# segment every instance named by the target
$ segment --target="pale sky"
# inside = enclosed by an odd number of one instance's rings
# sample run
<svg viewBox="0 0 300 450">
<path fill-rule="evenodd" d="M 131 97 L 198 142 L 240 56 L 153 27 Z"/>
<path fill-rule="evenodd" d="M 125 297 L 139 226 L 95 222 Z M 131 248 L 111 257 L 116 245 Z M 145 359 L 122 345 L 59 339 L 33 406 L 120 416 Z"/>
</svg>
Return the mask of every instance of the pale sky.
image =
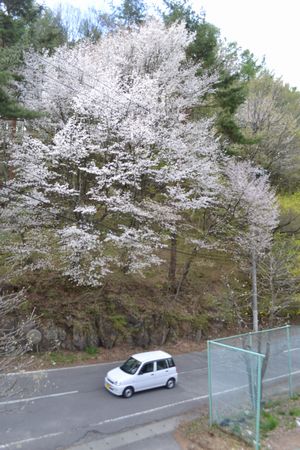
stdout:
<svg viewBox="0 0 300 450">
<path fill-rule="evenodd" d="M 280 78 L 285 82 L 300 89 L 300 0 L 192 0 L 191 2 L 196 12 L 200 12 L 202 6 L 206 12 L 206 20 L 220 29 L 222 37 L 235 42 L 244 49 L 248 49 L 259 59 L 265 56 L 267 68 L 272 71 L 276 77 Z M 44 0 L 44 2 L 51 7 L 60 3 L 65 4 L 71 4 L 84 10 L 91 6 L 101 9 L 109 8 L 110 1 L 104 0 Z M 147 0 L 148 4 L 161 5 L 161 0 Z M 114 0 L 114 5 L 118 4 L 119 0 Z"/>
</svg>

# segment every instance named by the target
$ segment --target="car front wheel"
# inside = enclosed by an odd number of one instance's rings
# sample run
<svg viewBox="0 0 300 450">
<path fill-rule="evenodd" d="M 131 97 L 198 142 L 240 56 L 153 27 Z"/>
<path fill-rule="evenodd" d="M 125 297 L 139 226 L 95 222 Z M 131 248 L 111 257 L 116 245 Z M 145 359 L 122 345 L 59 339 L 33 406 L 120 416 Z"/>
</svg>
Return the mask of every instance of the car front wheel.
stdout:
<svg viewBox="0 0 300 450">
<path fill-rule="evenodd" d="M 166 388 L 171 389 L 175 387 L 175 380 L 174 378 L 170 378 L 167 382 L 166 384 Z"/>
<path fill-rule="evenodd" d="M 133 388 L 131 387 L 126 387 L 123 392 L 123 397 L 128 398 L 132 397 L 132 396 L 134 392 Z"/>
</svg>

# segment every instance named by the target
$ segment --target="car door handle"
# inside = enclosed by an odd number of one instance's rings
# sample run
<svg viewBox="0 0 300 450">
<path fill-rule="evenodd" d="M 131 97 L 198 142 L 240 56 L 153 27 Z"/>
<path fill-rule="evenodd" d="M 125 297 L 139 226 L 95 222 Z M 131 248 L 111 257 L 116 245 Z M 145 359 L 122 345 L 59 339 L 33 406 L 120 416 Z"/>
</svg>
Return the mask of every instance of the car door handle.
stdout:
<svg viewBox="0 0 300 450">
<path fill-rule="evenodd" d="M 151 376 L 154 376 L 154 373 L 152 373 Z"/>
</svg>

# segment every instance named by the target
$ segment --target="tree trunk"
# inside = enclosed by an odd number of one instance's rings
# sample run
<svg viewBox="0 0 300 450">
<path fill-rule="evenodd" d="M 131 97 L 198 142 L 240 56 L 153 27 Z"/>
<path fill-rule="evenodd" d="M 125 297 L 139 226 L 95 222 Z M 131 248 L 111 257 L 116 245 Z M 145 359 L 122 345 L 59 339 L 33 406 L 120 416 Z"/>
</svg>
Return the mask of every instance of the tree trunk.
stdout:
<svg viewBox="0 0 300 450">
<path fill-rule="evenodd" d="M 253 331 L 256 332 L 258 331 L 258 309 L 257 288 L 257 258 L 255 249 L 253 246 L 252 251 L 252 265 L 251 269 L 252 275 L 252 304 L 253 324 Z"/>
<path fill-rule="evenodd" d="M 190 267 L 195 256 L 197 252 L 197 248 L 194 248 L 191 255 L 185 264 L 182 275 L 177 287 L 176 296 L 176 300 L 178 296 L 186 279 L 189 272 Z"/>
<path fill-rule="evenodd" d="M 273 256 L 270 256 L 269 267 L 269 282 L 271 299 L 270 312 L 269 322 L 269 326 L 271 329 L 274 325 L 275 313 L 275 295 L 274 282 L 273 275 L 274 271 L 273 264 Z"/>
<path fill-rule="evenodd" d="M 171 247 L 170 256 L 169 271 L 168 275 L 169 287 L 170 291 L 174 293 L 176 292 L 176 275 L 177 255 L 177 236 L 174 232 L 171 236 Z"/>
</svg>

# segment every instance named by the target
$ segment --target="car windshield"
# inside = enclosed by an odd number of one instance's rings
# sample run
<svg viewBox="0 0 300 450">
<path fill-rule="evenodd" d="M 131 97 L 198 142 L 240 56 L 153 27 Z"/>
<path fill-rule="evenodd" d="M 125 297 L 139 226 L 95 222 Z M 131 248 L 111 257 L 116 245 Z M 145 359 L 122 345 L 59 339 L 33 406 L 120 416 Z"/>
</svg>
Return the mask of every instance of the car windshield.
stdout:
<svg viewBox="0 0 300 450">
<path fill-rule="evenodd" d="M 141 364 L 142 363 L 132 357 L 130 357 L 121 367 L 120 365 L 120 369 L 129 374 L 135 374 Z"/>
</svg>

